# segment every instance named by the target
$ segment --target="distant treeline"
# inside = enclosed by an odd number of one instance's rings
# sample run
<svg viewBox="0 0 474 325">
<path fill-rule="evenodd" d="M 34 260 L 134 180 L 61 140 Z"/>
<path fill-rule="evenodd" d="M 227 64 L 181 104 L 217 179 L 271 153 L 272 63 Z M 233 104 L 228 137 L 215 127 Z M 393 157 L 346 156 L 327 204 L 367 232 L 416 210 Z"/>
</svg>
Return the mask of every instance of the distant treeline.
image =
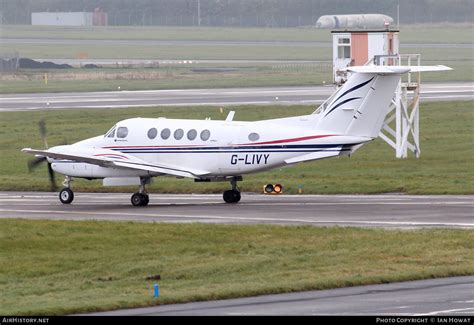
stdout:
<svg viewBox="0 0 474 325">
<path fill-rule="evenodd" d="M 65 12 L 84 11 L 91 12 L 96 8 L 101 8 L 108 13 L 108 19 L 109 25 L 134 25 L 197 26 L 284 27 L 312 26 L 321 15 L 334 14 L 378 13 L 385 14 L 397 19 L 397 5 L 400 9 L 400 23 L 409 24 L 422 23 L 457 22 L 473 22 L 474 8 L 474 0 L 314 0 L 132 0 L 0 0 L 0 18 L 3 24 L 31 24 L 31 12 Z"/>
</svg>

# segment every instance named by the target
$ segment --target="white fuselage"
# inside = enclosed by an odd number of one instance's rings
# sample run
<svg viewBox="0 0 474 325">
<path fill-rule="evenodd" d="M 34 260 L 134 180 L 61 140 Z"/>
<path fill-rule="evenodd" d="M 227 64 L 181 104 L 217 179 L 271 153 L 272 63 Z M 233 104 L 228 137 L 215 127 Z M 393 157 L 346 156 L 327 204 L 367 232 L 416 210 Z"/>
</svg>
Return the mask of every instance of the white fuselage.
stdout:
<svg viewBox="0 0 474 325">
<path fill-rule="evenodd" d="M 95 155 L 119 159 L 123 156 L 133 156 L 153 165 L 164 165 L 206 172 L 205 178 L 233 176 L 259 172 L 296 162 L 317 159 L 308 155 L 316 153 L 331 156 L 335 156 L 342 152 L 340 147 L 351 147 L 370 140 L 365 138 L 341 135 L 318 131 L 314 126 L 318 118 L 317 114 L 297 117 L 253 122 L 173 119 L 157 118 L 135 118 L 121 121 L 105 135 L 92 138 L 68 146 L 70 152 L 79 152 L 87 150 Z M 145 171 L 105 167 L 84 163 L 56 159 L 52 164 L 53 170 L 69 176 L 91 178 L 146 176 L 157 176 L 161 174 Z"/>
</svg>

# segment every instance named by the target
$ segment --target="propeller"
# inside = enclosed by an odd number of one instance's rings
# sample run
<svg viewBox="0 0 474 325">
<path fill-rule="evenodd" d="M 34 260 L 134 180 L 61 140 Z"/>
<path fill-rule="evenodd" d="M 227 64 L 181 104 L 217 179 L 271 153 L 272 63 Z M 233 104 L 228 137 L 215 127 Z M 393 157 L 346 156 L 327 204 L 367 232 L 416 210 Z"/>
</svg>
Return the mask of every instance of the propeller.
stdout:
<svg viewBox="0 0 474 325">
<path fill-rule="evenodd" d="M 55 180 L 55 174 L 51 166 L 51 164 L 46 157 L 40 156 L 33 158 L 28 161 L 28 168 L 29 172 L 31 172 L 45 162 L 47 163 L 47 167 L 49 178 L 51 191 L 56 191 L 57 187 Z M 44 119 L 42 119 L 39 123 L 39 127 L 40 135 L 44 143 L 46 149 L 48 149 L 48 145 L 46 137 L 47 132 L 46 129 L 46 124 Z"/>
<path fill-rule="evenodd" d="M 39 127 L 40 135 L 44 143 L 45 147 L 45 149 L 48 149 L 48 145 L 46 135 L 47 133 L 46 128 L 46 124 L 45 119 L 41 119 L 38 124 L 39 124 Z"/>
</svg>

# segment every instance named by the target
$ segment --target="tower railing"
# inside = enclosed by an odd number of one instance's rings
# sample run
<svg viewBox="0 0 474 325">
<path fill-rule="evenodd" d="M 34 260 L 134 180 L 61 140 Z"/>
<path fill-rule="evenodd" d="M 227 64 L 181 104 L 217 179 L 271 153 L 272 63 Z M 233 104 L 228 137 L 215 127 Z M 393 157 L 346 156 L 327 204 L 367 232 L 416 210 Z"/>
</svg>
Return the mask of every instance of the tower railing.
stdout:
<svg viewBox="0 0 474 325">
<path fill-rule="evenodd" d="M 416 158 L 420 158 L 421 150 L 419 139 L 419 112 L 421 73 L 414 73 L 415 77 L 409 72 L 406 77 L 403 77 L 398 86 L 391 103 L 379 136 L 395 150 L 396 158 L 408 158 L 408 151 L 413 152 Z M 398 54 L 396 55 L 377 55 L 372 59 L 368 61 L 366 65 L 382 65 L 413 66 L 419 66 L 421 63 L 421 54 Z"/>
</svg>

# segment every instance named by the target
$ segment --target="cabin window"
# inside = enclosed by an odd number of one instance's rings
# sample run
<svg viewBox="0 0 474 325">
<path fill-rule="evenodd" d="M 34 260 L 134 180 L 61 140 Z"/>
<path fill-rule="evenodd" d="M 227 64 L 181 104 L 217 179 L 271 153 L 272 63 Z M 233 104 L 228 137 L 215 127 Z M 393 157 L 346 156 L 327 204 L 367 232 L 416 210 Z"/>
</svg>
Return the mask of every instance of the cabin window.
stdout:
<svg viewBox="0 0 474 325">
<path fill-rule="evenodd" d="M 165 140 L 169 138 L 171 133 L 170 129 L 166 128 L 162 130 L 161 133 L 161 137 L 164 141 Z"/>
<path fill-rule="evenodd" d="M 192 140 L 191 141 L 195 139 L 197 136 L 197 131 L 194 129 L 192 129 L 188 131 L 187 136 L 188 140 Z"/>
<path fill-rule="evenodd" d="M 174 138 L 177 140 L 183 139 L 182 138 L 184 134 L 184 133 L 183 129 L 177 129 L 178 130 L 175 130 L 174 134 Z"/>
<path fill-rule="evenodd" d="M 206 129 L 207 130 L 203 130 L 200 134 L 200 137 L 202 141 L 207 141 L 210 137 L 210 131 Z"/>
<path fill-rule="evenodd" d="M 149 139 L 152 139 L 156 138 L 157 134 L 157 130 L 156 128 L 153 128 L 149 129 L 149 130 L 147 134 Z"/>
<path fill-rule="evenodd" d="M 248 137 L 249 140 L 253 142 L 258 141 L 260 138 L 259 134 L 254 132 L 252 133 L 250 133 Z"/>
<path fill-rule="evenodd" d="M 128 133 L 128 128 L 126 127 L 119 127 L 117 130 L 117 138 L 123 138 L 127 137 Z"/>
</svg>

